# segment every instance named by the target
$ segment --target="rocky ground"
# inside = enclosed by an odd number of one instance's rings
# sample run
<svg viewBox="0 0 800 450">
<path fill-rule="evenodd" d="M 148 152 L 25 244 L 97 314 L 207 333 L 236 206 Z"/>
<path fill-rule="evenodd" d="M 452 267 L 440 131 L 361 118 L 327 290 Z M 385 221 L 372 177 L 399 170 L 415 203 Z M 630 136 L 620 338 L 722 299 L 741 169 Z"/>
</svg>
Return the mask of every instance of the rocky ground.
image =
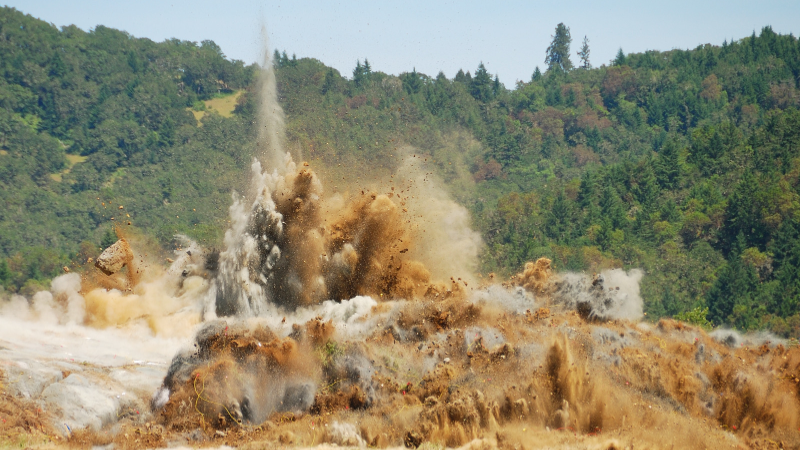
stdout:
<svg viewBox="0 0 800 450">
<path fill-rule="evenodd" d="M 409 302 L 341 304 L 353 312 L 345 320 L 335 307 L 310 318 L 298 316 L 282 320 L 229 320 L 203 324 L 191 348 L 186 340 L 157 338 L 143 330 L 89 328 L 0 319 L 0 362 L 3 372 L 0 408 L 2 446 L 144 448 L 185 446 L 254 448 L 352 446 L 356 447 L 575 448 L 800 448 L 800 349 L 788 343 L 727 332 L 712 333 L 666 319 L 656 324 L 586 315 L 580 307 L 556 302 L 558 286 L 554 284 L 549 294 L 536 298 L 513 288 L 491 287 L 469 295 L 467 291 Z M 154 410 L 150 401 L 163 383 L 171 388 Z M 312 386 L 304 395 L 291 386 Z M 272 400 L 270 409 L 257 409 Z"/>
</svg>

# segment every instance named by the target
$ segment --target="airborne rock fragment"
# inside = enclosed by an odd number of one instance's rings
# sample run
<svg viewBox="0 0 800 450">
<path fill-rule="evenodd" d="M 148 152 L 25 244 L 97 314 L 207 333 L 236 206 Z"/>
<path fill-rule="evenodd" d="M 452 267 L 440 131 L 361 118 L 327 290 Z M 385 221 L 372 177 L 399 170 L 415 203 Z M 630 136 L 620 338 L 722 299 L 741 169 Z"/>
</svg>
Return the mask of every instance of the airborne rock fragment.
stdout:
<svg viewBox="0 0 800 450">
<path fill-rule="evenodd" d="M 130 247 L 125 239 L 120 239 L 104 250 L 95 262 L 95 266 L 108 276 L 118 272 L 132 261 L 133 257 Z"/>
</svg>

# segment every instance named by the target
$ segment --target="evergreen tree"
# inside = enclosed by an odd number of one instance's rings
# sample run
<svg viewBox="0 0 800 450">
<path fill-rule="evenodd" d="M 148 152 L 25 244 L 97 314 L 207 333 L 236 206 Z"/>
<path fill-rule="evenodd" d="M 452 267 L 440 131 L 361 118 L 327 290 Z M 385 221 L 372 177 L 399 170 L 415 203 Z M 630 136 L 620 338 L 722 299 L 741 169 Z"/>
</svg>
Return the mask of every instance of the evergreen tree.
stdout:
<svg viewBox="0 0 800 450">
<path fill-rule="evenodd" d="M 614 229 L 611 220 L 604 218 L 600 224 L 600 228 L 597 233 L 596 240 L 600 247 L 605 251 L 611 250 L 614 242 Z"/>
<path fill-rule="evenodd" d="M 412 73 L 407 73 L 402 77 L 404 89 L 410 94 L 418 93 L 421 90 L 422 82 L 419 75 L 414 68 Z"/>
<path fill-rule="evenodd" d="M 329 68 L 324 78 L 321 92 L 324 95 L 336 89 L 337 81 L 338 77 L 334 71 L 333 68 Z"/>
<path fill-rule="evenodd" d="M 470 92 L 474 98 L 480 101 L 487 102 L 493 98 L 492 79 L 482 62 L 479 65 L 475 75 L 471 82 L 470 88 Z"/>
<path fill-rule="evenodd" d="M 679 147 L 677 142 L 673 139 L 669 139 L 661 148 L 654 164 L 654 171 L 659 184 L 662 188 L 669 189 L 673 189 L 678 187 L 680 182 L 681 170 L 679 158 Z"/>
<path fill-rule="evenodd" d="M 714 49 L 709 47 L 706 52 L 705 57 L 705 67 L 709 72 L 716 66 L 718 62 L 716 54 Z"/>
<path fill-rule="evenodd" d="M 674 223 L 680 221 L 681 215 L 675 202 L 673 199 L 670 198 L 663 202 L 658 210 L 660 214 L 662 220 Z"/>
<path fill-rule="evenodd" d="M 572 204 L 566 197 L 562 189 L 555 199 L 546 219 L 545 230 L 546 235 L 559 243 L 566 243 L 570 237 L 574 220 L 573 215 Z"/>
<path fill-rule="evenodd" d="M 619 66 L 627 64 L 627 59 L 625 54 L 622 49 L 623 48 L 619 48 L 618 52 L 615 58 L 612 62 L 613 67 L 614 66 Z"/>
<path fill-rule="evenodd" d="M 734 312 L 738 309 L 752 308 L 758 285 L 758 276 L 753 267 L 743 262 L 741 255 L 747 246 L 743 234 L 739 233 L 726 265 L 720 271 L 716 281 L 708 293 L 706 300 L 709 310 L 708 319 L 717 325 L 727 324 L 733 326 L 735 321 Z"/>
<path fill-rule="evenodd" d="M 366 79 L 364 68 L 360 62 L 360 60 L 357 60 L 357 64 L 353 71 L 353 80 L 357 88 L 358 87 L 362 87 L 365 83 Z"/>
<path fill-rule="evenodd" d="M 467 83 L 468 81 L 467 76 L 463 71 L 462 69 L 459 69 L 454 78 L 454 82 Z"/>
<path fill-rule="evenodd" d="M 542 78 L 542 74 L 538 66 L 536 66 L 531 79 L 533 81 L 537 81 L 541 79 Z"/>
<path fill-rule="evenodd" d="M 608 220 L 612 229 L 624 229 L 627 223 L 625 207 L 616 190 L 612 186 L 607 186 L 603 191 L 600 201 L 600 205 L 602 216 Z"/>
<path fill-rule="evenodd" d="M 638 237 L 645 242 L 654 242 L 656 237 L 653 228 L 653 222 L 651 214 L 644 209 L 639 209 L 636 213 L 633 229 Z"/>
<path fill-rule="evenodd" d="M 662 293 L 661 302 L 662 305 L 666 314 L 666 315 L 673 316 L 684 311 L 679 302 L 679 298 L 675 294 L 673 290 L 670 286 L 667 286 Z"/>
<path fill-rule="evenodd" d="M 555 33 L 552 37 L 553 39 L 551 43 L 547 48 L 545 62 L 548 66 L 548 70 L 556 70 L 565 72 L 570 70 L 573 66 L 569 56 L 570 50 L 571 38 L 569 28 L 562 23 L 559 23 L 556 28 Z"/>
<path fill-rule="evenodd" d="M 775 272 L 775 279 L 778 281 L 774 296 L 767 309 L 771 313 L 783 317 L 787 317 L 797 313 L 800 307 L 800 223 L 796 220 L 784 220 L 775 236 L 771 249 L 774 257 L 773 265 Z"/>
<path fill-rule="evenodd" d="M 114 244 L 118 239 L 117 235 L 112 227 L 106 228 L 106 230 L 101 240 L 100 245 L 101 249 L 105 249 Z"/>
<path fill-rule="evenodd" d="M 587 171 L 582 174 L 577 200 L 581 208 L 588 208 L 591 204 L 596 204 L 596 200 L 598 191 L 598 182 L 596 173 L 592 171 Z"/>
<path fill-rule="evenodd" d="M 11 280 L 12 276 L 11 272 L 8 265 L 6 258 L 0 258 L 0 286 L 8 286 Z"/>
<path fill-rule="evenodd" d="M 759 188 L 757 177 L 748 169 L 742 177 L 734 192 L 729 196 L 725 222 L 721 231 L 721 237 L 725 246 L 731 249 L 740 234 L 750 246 L 756 246 L 765 242 L 767 233 L 761 220 L 761 206 L 757 200 Z"/>
<path fill-rule="evenodd" d="M 589 41 L 587 36 L 585 36 L 582 45 L 581 49 L 576 53 L 579 55 L 581 62 L 581 67 L 585 69 L 591 69 L 590 59 L 590 50 L 588 45 Z"/>
<path fill-rule="evenodd" d="M 656 207 L 656 202 L 659 192 L 658 182 L 651 161 L 648 161 L 641 170 L 641 174 L 638 178 L 638 183 L 633 191 L 643 210 L 649 213 L 654 211 Z"/>
</svg>

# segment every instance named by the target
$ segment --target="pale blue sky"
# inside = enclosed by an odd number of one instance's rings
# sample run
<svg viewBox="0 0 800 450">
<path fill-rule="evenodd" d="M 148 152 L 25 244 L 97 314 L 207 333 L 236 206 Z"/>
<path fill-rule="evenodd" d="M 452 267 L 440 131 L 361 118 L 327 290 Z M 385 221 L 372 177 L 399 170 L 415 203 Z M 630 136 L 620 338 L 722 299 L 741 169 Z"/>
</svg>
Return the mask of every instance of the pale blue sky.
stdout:
<svg viewBox="0 0 800 450">
<path fill-rule="evenodd" d="M 686 1 L 609 1 L 599 2 L 560 0 L 540 1 L 427 1 L 409 0 L 389 2 L 373 1 L 288 1 L 276 0 L 210 1 L 144 0 L 123 2 L 104 0 L 6 0 L 5 4 L 58 26 L 73 24 L 88 30 L 99 24 L 124 30 L 137 37 L 147 37 L 158 42 L 171 37 L 193 41 L 214 40 L 230 58 L 241 59 L 248 63 L 258 61 L 261 48 L 260 27 L 266 23 L 271 46 L 301 57 L 314 57 L 350 76 L 357 59 L 368 58 L 374 70 L 395 74 L 413 69 L 434 76 L 441 70 L 451 79 L 459 68 L 473 71 L 481 61 L 510 88 L 517 79 L 528 80 L 536 65 L 544 68 L 545 51 L 557 24 L 562 21 L 571 29 L 573 62 L 579 60 L 575 54 L 584 36 L 589 35 L 592 65 L 608 64 L 621 46 L 626 52 L 640 52 L 651 49 L 693 48 L 703 43 L 721 44 L 724 39 L 741 38 L 770 24 L 777 33 L 800 35 L 800 1 Z"/>
</svg>

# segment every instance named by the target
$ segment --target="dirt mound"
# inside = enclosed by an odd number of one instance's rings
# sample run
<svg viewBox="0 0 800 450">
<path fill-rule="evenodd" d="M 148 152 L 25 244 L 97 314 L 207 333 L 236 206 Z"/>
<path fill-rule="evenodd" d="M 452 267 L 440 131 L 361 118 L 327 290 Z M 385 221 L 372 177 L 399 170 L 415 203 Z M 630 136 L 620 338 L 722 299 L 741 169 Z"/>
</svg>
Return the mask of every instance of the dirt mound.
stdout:
<svg viewBox="0 0 800 450">
<path fill-rule="evenodd" d="M 291 432 L 295 445 L 311 445 L 327 439 L 334 443 L 344 439 L 339 432 L 316 432 L 336 424 L 351 423 L 364 443 L 375 446 L 421 446 L 425 441 L 456 447 L 478 440 L 484 445 L 513 448 L 535 440 L 553 448 L 626 448 L 635 441 L 654 448 L 680 446 L 716 448 L 736 445 L 761 447 L 771 442 L 783 442 L 784 448 L 800 445 L 796 432 L 800 423 L 800 397 L 797 380 L 800 373 L 800 349 L 783 345 L 731 348 L 714 340 L 702 330 L 670 320 L 656 326 L 622 321 L 601 321 L 555 305 L 532 321 L 531 314 L 515 314 L 484 307 L 469 310 L 467 301 L 452 297 L 437 301 L 421 300 L 399 304 L 362 342 L 350 342 L 332 333 L 324 345 L 318 339 L 305 354 L 301 342 L 312 342 L 308 337 L 278 339 L 261 328 L 263 341 L 252 337 L 255 330 L 227 334 L 217 331 L 198 341 L 199 355 L 204 349 L 231 356 L 194 370 L 184 384 L 185 397 L 175 396 L 163 413 L 164 417 L 195 415 L 195 422 L 174 431 L 198 427 L 197 414 L 203 416 L 205 430 L 240 431 L 248 438 L 271 439 L 232 411 L 243 410 L 239 387 L 224 384 L 249 357 L 267 358 L 276 367 L 290 367 L 295 358 L 315 360 L 319 381 L 307 408 L 286 413 L 274 409 L 268 423 Z M 300 327 L 306 336 L 317 335 L 325 323 L 317 318 Z M 231 398 L 214 397 L 214 403 L 205 401 L 201 380 L 210 391 L 226 391 Z M 280 442 L 280 431 L 274 431 L 273 438 Z"/>
<path fill-rule="evenodd" d="M 268 327 L 240 322 L 217 321 L 209 323 L 198 333 L 195 343 L 195 352 L 178 355 L 173 361 L 161 391 L 166 400 L 154 401 L 154 407 L 161 410 L 162 424 L 169 430 L 185 430 L 199 426 L 223 430 L 235 426 L 261 423 L 274 413 L 303 412 L 308 410 L 314 398 L 316 371 L 311 347 L 300 343 L 292 337 L 278 338 Z M 314 321 L 307 328 L 315 328 L 320 322 Z"/>
</svg>

